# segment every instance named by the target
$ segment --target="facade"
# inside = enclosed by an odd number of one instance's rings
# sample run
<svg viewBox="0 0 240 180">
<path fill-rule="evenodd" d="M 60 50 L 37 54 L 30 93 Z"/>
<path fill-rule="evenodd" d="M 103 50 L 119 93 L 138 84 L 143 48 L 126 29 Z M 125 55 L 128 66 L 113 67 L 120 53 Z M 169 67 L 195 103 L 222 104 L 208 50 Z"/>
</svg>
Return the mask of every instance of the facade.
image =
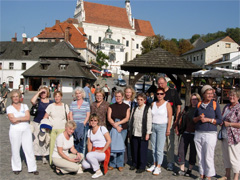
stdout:
<svg viewBox="0 0 240 180">
<path fill-rule="evenodd" d="M 78 26 L 78 22 L 77 19 L 70 18 L 65 21 L 61 22 L 57 19 L 55 25 L 51 27 L 46 27 L 42 32 L 41 30 L 40 34 L 33 38 L 32 37 L 33 42 L 34 40 L 40 42 L 60 42 L 64 41 L 69 43 L 77 52 L 81 53 L 81 54 L 84 59 L 86 63 L 93 61 L 96 61 L 96 48 L 94 44 L 90 41 L 87 38 L 83 28 Z"/>
<path fill-rule="evenodd" d="M 21 85 L 25 85 L 24 78 L 22 75 L 23 72 L 31 67 L 39 61 L 39 56 L 44 52 L 55 45 L 56 45 L 56 43 L 46 42 L 48 43 L 34 42 L 27 42 L 25 37 L 22 42 L 16 42 L 17 38 L 13 38 L 13 42 L 1 42 L 0 45 L 0 83 L 6 82 L 8 85 L 9 89 L 18 89 L 20 84 Z"/>
<path fill-rule="evenodd" d="M 216 63 L 212 64 L 212 67 L 219 67 L 223 68 L 230 69 L 240 70 L 240 51 L 236 51 L 238 52 L 235 52 L 223 54 L 223 56 L 222 60 Z"/>
<path fill-rule="evenodd" d="M 239 47 L 239 45 L 235 42 L 228 36 L 225 36 L 227 37 L 217 39 L 201 45 L 196 47 L 193 49 L 183 54 L 182 57 L 183 57 L 189 61 L 203 68 L 207 68 L 206 67 L 214 62 L 218 61 L 223 58 L 223 54 L 237 51 Z"/>
<path fill-rule="evenodd" d="M 75 8 L 74 18 L 78 20 L 79 26 L 83 28 L 89 40 L 94 43 L 101 43 L 105 36 L 105 33 L 109 25 L 111 28 L 112 34 L 111 38 L 115 41 L 123 45 L 124 45 L 124 55 L 120 61 L 123 62 L 127 62 L 135 58 L 137 54 L 141 54 L 141 43 L 146 37 L 155 35 L 150 22 L 148 21 L 135 19 L 132 17 L 130 1 L 128 0 L 125 1 L 125 8 L 116 7 L 107 5 L 104 5 L 96 3 L 88 2 L 81 0 L 77 0 L 76 9 Z"/>
<path fill-rule="evenodd" d="M 83 86 L 87 82 L 91 84 L 96 80 L 95 75 L 90 71 L 90 67 L 86 65 L 84 60 L 77 51 L 76 51 L 67 43 L 64 41 L 57 44 L 44 53 L 39 56 L 40 61 L 24 72 L 23 74 L 25 81 L 29 87 L 29 90 L 35 90 L 41 85 L 52 86 L 53 84 L 56 86 L 60 86 L 62 92 L 72 92 L 75 87 L 79 86 Z"/>
</svg>

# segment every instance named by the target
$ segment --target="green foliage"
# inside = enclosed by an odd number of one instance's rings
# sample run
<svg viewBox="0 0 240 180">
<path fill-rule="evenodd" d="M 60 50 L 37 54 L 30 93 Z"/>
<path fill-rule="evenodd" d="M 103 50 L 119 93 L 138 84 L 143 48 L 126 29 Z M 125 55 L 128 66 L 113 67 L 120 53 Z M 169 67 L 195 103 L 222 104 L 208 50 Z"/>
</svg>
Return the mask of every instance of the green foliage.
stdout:
<svg viewBox="0 0 240 180">
<path fill-rule="evenodd" d="M 98 51 L 97 54 L 96 58 L 96 62 L 99 66 L 102 71 L 102 67 L 104 66 L 108 67 L 108 63 L 109 62 L 105 61 L 109 59 L 109 57 L 101 51 Z"/>
<path fill-rule="evenodd" d="M 197 40 L 197 39 L 201 37 L 199 34 L 195 34 L 191 37 L 190 42 L 193 43 Z"/>
<path fill-rule="evenodd" d="M 142 54 L 144 54 L 158 47 L 162 40 L 164 40 L 164 36 L 156 35 L 155 36 L 144 38 L 146 39 L 142 41 Z"/>
</svg>

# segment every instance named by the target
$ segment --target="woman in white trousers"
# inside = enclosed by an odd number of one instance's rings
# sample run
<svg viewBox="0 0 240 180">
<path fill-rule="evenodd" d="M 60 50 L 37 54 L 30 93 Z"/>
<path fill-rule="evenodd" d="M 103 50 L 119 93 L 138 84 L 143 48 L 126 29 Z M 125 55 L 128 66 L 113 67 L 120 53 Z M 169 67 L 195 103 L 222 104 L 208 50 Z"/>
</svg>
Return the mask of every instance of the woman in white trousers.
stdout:
<svg viewBox="0 0 240 180">
<path fill-rule="evenodd" d="M 32 135 L 29 124 L 30 117 L 29 110 L 27 105 L 20 102 L 21 96 L 21 92 L 18 90 L 12 90 L 10 98 L 11 96 L 12 103 L 11 105 L 7 107 L 7 114 L 9 119 L 11 123 L 9 132 L 9 136 L 11 145 L 12 156 L 11 161 L 13 173 L 17 175 L 21 172 L 22 168 L 22 164 L 20 154 L 20 148 L 22 144 L 22 146 L 26 159 L 29 173 L 33 173 L 34 175 L 38 175 L 37 167 L 34 154 L 32 140 Z"/>
</svg>

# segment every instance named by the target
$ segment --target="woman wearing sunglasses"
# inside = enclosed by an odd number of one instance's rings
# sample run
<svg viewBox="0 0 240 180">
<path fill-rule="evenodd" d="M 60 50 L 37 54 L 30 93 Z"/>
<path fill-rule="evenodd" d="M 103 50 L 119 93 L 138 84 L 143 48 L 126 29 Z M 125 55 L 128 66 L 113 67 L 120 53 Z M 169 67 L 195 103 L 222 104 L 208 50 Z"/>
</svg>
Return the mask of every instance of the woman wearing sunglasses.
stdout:
<svg viewBox="0 0 240 180">
<path fill-rule="evenodd" d="M 83 169 L 87 169 L 92 168 L 95 173 L 92 177 L 93 178 L 97 178 L 103 175 L 103 174 L 100 168 L 99 162 L 103 162 L 104 160 L 104 173 L 106 174 L 108 169 L 108 165 L 110 158 L 110 147 L 111 139 L 108 131 L 105 126 L 99 126 L 99 119 L 97 115 L 93 113 L 90 117 L 90 125 L 92 128 L 88 130 L 88 136 L 87 134 L 88 140 L 88 152 L 86 156 L 86 158 L 82 163 Z"/>
<path fill-rule="evenodd" d="M 161 165 L 163 161 L 163 153 L 166 136 L 170 136 L 170 131 L 172 119 L 172 109 L 171 104 L 164 100 L 165 94 L 165 90 L 162 88 L 158 88 L 157 91 L 157 101 L 153 103 L 152 104 L 152 133 L 151 138 L 152 152 L 154 163 L 151 167 L 146 170 L 149 172 L 153 172 L 153 175 L 159 175 L 161 172 Z"/>
</svg>

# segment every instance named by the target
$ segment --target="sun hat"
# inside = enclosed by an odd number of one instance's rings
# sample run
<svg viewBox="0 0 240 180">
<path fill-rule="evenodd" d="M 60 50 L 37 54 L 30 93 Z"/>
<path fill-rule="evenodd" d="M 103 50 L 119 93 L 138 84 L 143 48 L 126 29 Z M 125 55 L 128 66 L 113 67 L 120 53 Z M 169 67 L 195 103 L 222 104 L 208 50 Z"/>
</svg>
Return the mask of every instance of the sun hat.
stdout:
<svg viewBox="0 0 240 180">
<path fill-rule="evenodd" d="M 209 85 L 204 85 L 201 90 L 201 94 L 203 95 L 207 89 L 208 90 L 214 89 Z"/>
</svg>

